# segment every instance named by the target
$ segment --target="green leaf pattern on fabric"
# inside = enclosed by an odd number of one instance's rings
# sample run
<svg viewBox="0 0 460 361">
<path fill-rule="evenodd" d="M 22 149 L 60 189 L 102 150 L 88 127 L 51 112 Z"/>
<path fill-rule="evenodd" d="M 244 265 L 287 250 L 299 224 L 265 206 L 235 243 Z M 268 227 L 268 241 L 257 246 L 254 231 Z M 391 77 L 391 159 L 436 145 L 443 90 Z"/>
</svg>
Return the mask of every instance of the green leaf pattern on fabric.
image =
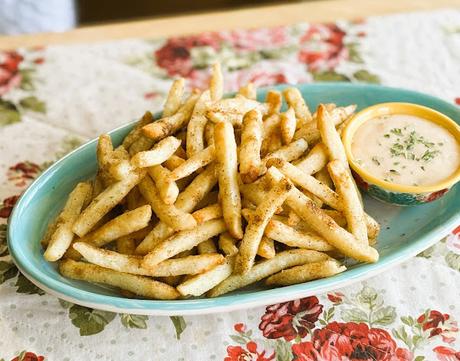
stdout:
<svg viewBox="0 0 460 361">
<path fill-rule="evenodd" d="M 180 316 L 171 316 L 170 318 L 174 326 L 176 333 L 176 338 L 179 340 L 181 336 L 181 335 L 185 330 L 187 325 L 185 320 L 184 317 Z"/>
<path fill-rule="evenodd" d="M 120 315 L 121 323 L 127 328 L 132 328 L 145 329 L 147 328 L 147 324 L 148 316 L 141 315 L 121 314 Z"/>
<path fill-rule="evenodd" d="M 69 316 L 73 325 L 75 325 L 79 330 L 81 336 L 87 336 L 96 334 L 104 330 L 105 326 L 107 325 L 115 318 L 116 314 L 114 313 L 100 310 L 96 310 L 82 306 L 78 305 L 74 305 L 69 308 Z"/>
</svg>

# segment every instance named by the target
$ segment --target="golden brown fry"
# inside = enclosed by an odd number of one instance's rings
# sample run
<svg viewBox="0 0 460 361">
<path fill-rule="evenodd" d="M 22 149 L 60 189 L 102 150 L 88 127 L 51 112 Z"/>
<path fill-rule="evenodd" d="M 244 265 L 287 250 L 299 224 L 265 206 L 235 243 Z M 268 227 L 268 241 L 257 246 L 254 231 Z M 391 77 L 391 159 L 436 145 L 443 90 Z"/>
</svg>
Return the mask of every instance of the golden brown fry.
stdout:
<svg viewBox="0 0 460 361">
<path fill-rule="evenodd" d="M 330 258 L 326 254 L 310 250 L 296 249 L 278 253 L 273 258 L 262 261 L 254 265 L 250 273 L 242 274 L 238 274 L 234 273 L 212 289 L 206 294 L 210 297 L 216 297 L 221 295 L 246 286 L 261 280 L 284 269 L 310 262 L 316 262 L 325 260 Z"/>
<path fill-rule="evenodd" d="M 209 239 L 207 240 L 206 240 L 197 245 L 198 252 L 200 255 L 205 254 L 213 254 L 217 253 L 217 249 L 213 240 L 214 239 Z"/>
<path fill-rule="evenodd" d="M 324 105 L 320 104 L 317 111 L 318 115 L 318 128 L 319 130 L 328 155 L 330 160 L 339 160 L 344 164 L 348 164 L 346 154 L 342 143 L 339 135 L 331 118 Z"/>
<path fill-rule="evenodd" d="M 217 203 L 205 207 L 194 212 L 192 215 L 195 219 L 198 225 L 212 219 L 222 218 L 222 211 L 221 206 Z"/>
<path fill-rule="evenodd" d="M 238 92 L 238 95 L 242 96 L 248 99 L 251 99 L 256 100 L 257 96 L 257 90 L 254 85 L 254 84 L 250 82 L 246 84 L 247 85 L 241 87 Z"/>
<path fill-rule="evenodd" d="M 211 122 L 207 122 L 205 126 L 204 132 L 204 136 L 206 143 L 208 146 L 214 144 L 214 124 Z"/>
<path fill-rule="evenodd" d="M 229 232 L 236 238 L 240 239 L 243 235 L 241 217 L 241 204 L 240 191 L 238 185 L 237 154 L 237 149 L 232 124 L 225 122 L 215 124 L 215 149 L 218 178 L 223 216 Z"/>
<path fill-rule="evenodd" d="M 334 185 L 332 180 L 327 169 L 327 167 L 324 167 L 315 174 L 314 176 L 318 181 L 322 183 L 328 187 L 332 189 L 334 188 Z"/>
<path fill-rule="evenodd" d="M 254 109 L 245 114 L 243 118 L 243 123 L 241 139 L 241 144 L 239 150 L 239 167 L 241 178 L 244 183 L 250 183 L 256 180 L 260 174 L 262 165 L 260 156 L 260 152 L 262 143 L 262 133 L 263 127 L 262 120 L 262 116 L 259 111 Z"/>
<path fill-rule="evenodd" d="M 112 143 L 111 138 L 108 134 L 103 134 L 99 136 L 96 151 L 97 158 L 99 166 L 101 169 L 105 169 L 110 163 L 112 159 L 113 147 Z"/>
<path fill-rule="evenodd" d="M 280 131 L 282 140 L 285 145 L 290 144 L 293 138 L 296 128 L 296 119 L 294 109 L 290 106 L 287 111 L 283 113 L 280 114 Z"/>
<path fill-rule="evenodd" d="M 170 136 L 158 142 L 151 150 L 145 151 L 140 152 L 133 156 L 131 160 L 131 164 L 136 167 L 149 167 L 160 164 L 167 160 L 177 149 L 180 146 L 181 142 L 180 140 L 172 136 Z"/>
<path fill-rule="evenodd" d="M 305 173 L 308 174 L 313 174 L 317 172 L 325 167 L 327 163 L 327 156 L 326 149 L 323 143 L 317 143 L 307 155 L 306 157 L 295 163 L 296 167 L 297 167 Z"/>
<path fill-rule="evenodd" d="M 171 172 L 170 179 L 174 181 L 184 178 L 189 175 L 212 162 L 215 158 L 215 152 L 214 145 L 211 145 L 206 148 L 196 153 L 190 157 L 183 163 Z"/>
<path fill-rule="evenodd" d="M 272 145 L 271 143 L 273 139 L 273 135 L 279 134 L 278 132 L 280 124 L 280 119 L 281 119 L 279 114 L 272 114 L 265 119 L 263 123 L 262 139 L 261 155 L 266 155 L 269 151 Z"/>
<path fill-rule="evenodd" d="M 143 124 L 139 128 L 138 132 L 139 134 L 129 147 L 128 151 L 131 157 L 140 151 L 144 151 L 150 149 L 154 143 L 153 140 L 145 136 L 142 131 L 142 127 L 153 122 L 154 118 L 150 112 L 146 112 L 142 118 L 139 124 Z"/>
<path fill-rule="evenodd" d="M 293 107 L 297 121 L 297 129 L 312 121 L 312 116 L 309 109 L 304 100 L 300 92 L 297 88 L 291 87 L 283 90 L 283 94 L 289 107 Z"/>
<path fill-rule="evenodd" d="M 330 251 L 334 249 L 333 247 L 317 234 L 299 231 L 282 222 L 272 218 L 265 229 L 265 235 L 274 240 L 292 247 L 296 247 L 306 249 L 310 249 L 318 251 Z"/>
<path fill-rule="evenodd" d="M 277 158 L 282 159 L 288 162 L 292 161 L 298 158 L 303 155 L 308 148 L 308 142 L 303 139 L 299 139 L 292 142 L 267 155 L 263 160 L 265 164 L 269 158 Z"/>
<path fill-rule="evenodd" d="M 196 226 L 196 222 L 190 213 L 185 212 L 172 204 L 166 204 L 160 197 L 157 188 L 149 176 L 146 176 L 139 184 L 139 189 L 144 198 L 148 201 L 156 215 L 160 220 L 174 230 L 181 230 L 190 229 Z"/>
<path fill-rule="evenodd" d="M 160 140 L 174 133 L 181 128 L 186 125 L 190 118 L 194 107 L 200 95 L 198 92 L 191 94 L 185 102 L 174 115 L 164 117 L 153 123 L 147 125 L 142 128 L 143 134 L 148 137 L 155 141 Z"/>
<path fill-rule="evenodd" d="M 99 220 L 120 202 L 127 195 L 130 190 L 140 182 L 145 175 L 145 171 L 135 171 L 123 180 L 114 183 L 93 199 L 89 206 L 85 209 L 83 211 L 75 222 L 72 228 L 73 232 L 80 237 L 82 237 L 88 233 L 96 224 Z"/>
<path fill-rule="evenodd" d="M 217 62 L 212 65 L 212 76 L 211 76 L 209 88 L 210 88 L 210 96 L 212 101 L 217 101 L 221 99 L 223 94 L 223 82 L 224 84 L 223 76 L 220 63 L 218 62 Z"/>
<path fill-rule="evenodd" d="M 208 121 L 206 117 L 206 105 L 211 99 L 209 90 L 205 90 L 201 95 L 196 104 L 194 109 L 190 120 L 187 127 L 186 146 L 186 153 L 188 158 L 201 151 L 205 148 L 204 143 L 204 135 L 205 127 Z"/>
<path fill-rule="evenodd" d="M 281 92 L 280 92 L 276 90 L 269 90 L 266 96 L 266 100 L 265 100 L 268 105 L 268 113 L 269 115 L 277 113 L 279 113 L 281 108 L 282 102 L 282 97 Z"/>
<path fill-rule="evenodd" d="M 116 246 L 117 252 L 118 252 L 125 255 L 133 255 L 135 251 L 136 245 L 135 240 L 128 235 L 118 238 L 116 241 Z"/>
<path fill-rule="evenodd" d="M 357 191 L 351 179 L 351 175 L 347 168 L 338 160 L 329 162 L 328 167 L 329 172 L 334 182 L 338 194 L 342 203 L 342 211 L 347 221 L 348 230 L 355 236 L 358 241 L 368 244 L 367 226 L 366 225 L 363 208 L 360 201 Z"/>
<path fill-rule="evenodd" d="M 90 243 L 98 247 L 101 247 L 114 240 L 147 227 L 152 215 L 152 208 L 148 205 L 146 205 L 124 213 L 112 219 L 99 228 L 87 234 L 79 239 L 80 242 Z"/>
<path fill-rule="evenodd" d="M 232 256 L 237 254 L 238 252 L 238 248 L 236 245 L 238 241 L 234 238 L 227 232 L 220 234 L 218 243 L 219 247 L 226 256 Z"/>
<path fill-rule="evenodd" d="M 233 269 L 234 257 L 226 257 L 225 262 L 205 272 L 192 277 L 177 286 L 177 290 L 184 296 L 199 296 L 203 294 L 220 283 L 224 280 L 231 275 Z"/>
<path fill-rule="evenodd" d="M 268 285 L 289 285 L 301 283 L 317 279 L 329 277 L 345 271 L 346 267 L 342 265 L 336 260 L 331 259 L 326 261 L 315 262 L 293 267 L 282 271 L 267 278 L 265 283 Z"/>
<path fill-rule="evenodd" d="M 72 227 L 75 221 L 80 214 L 87 195 L 92 191 L 91 186 L 87 183 L 78 183 L 69 195 L 63 209 L 57 218 L 54 232 L 50 235 L 46 250 L 43 257 L 48 261 L 55 261 L 61 258 L 69 247 L 73 239 L 74 235 L 72 231 Z"/>
<path fill-rule="evenodd" d="M 340 199 L 338 194 L 312 176 L 304 173 L 295 166 L 283 160 L 276 158 L 270 158 L 267 163 L 267 167 L 274 166 L 297 186 L 300 186 L 317 197 L 323 202 L 335 209 L 341 209 Z"/>
<path fill-rule="evenodd" d="M 165 203 L 169 205 L 173 204 L 176 200 L 179 193 L 179 189 L 176 183 L 171 178 L 171 173 L 168 169 L 163 167 L 159 165 L 147 168 L 148 173 L 153 180 L 155 184 L 161 198 Z"/>
<path fill-rule="evenodd" d="M 179 78 L 174 80 L 169 90 L 168 95 L 163 108 L 163 112 L 162 117 L 166 117 L 174 115 L 179 109 L 181 105 L 183 94 L 184 94 L 185 80 L 184 78 Z"/>
<path fill-rule="evenodd" d="M 272 258 L 274 257 L 276 253 L 273 239 L 271 239 L 265 236 L 263 236 L 260 243 L 256 254 L 263 258 L 268 259 Z"/>
<path fill-rule="evenodd" d="M 373 248 L 357 241 L 355 237 L 344 229 L 337 225 L 338 224 L 322 210 L 312 201 L 301 192 L 297 188 L 293 187 L 286 201 L 287 205 L 294 211 L 309 225 L 329 243 L 338 250 L 345 255 L 360 261 L 367 262 L 376 262 L 379 257 L 378 252 Z M 275 183 L 284 177 L 276 168 L 272 167 L 267 171 L 273 178 Z"/>
<path fill-rule="evenodd" d="M 123 140 L 122 144 L 126 150 L 130 150 L 129 149 L 133 143 L 137 141 L 141 136 L 142 138 L 142 127 L 152 122 L 153 121 L 153 117 L 151 113 L 150 112 L 146 112 L 140 120 L 136 122 L 135 126 L 133 128 Z"/>
<path fill-rule="evenodd" d="M 212 220 L 199 225 L 193 229 L 179 232 L 157 245 L 154 249 L 145 256 L 142 262 L 142 267 L 149 269 L 154 269 L 157 264 L 185 250 L 189 250 L 206 240 L 218 235 L 226 230 L 225 224 L 221 218 L 216 220 Z"/>
<path fill-rule="evenodd" d="M 246 273 L 250 271 L 253 265 L 258 248 L 266 226 L 270 219 L 274 214 L 278 207 L 282 205 L 287 197 L 291 188 L 291 184 L 286 180 L 282 180 L 272 188 L 266 195 L 265 199 L 258 206 L 256 210 L 249 220 L 243 238 L 239 247 L 239 254 L 238 254 L 235 266 L 235 272 L 240 273 Z"/>
<path fill-rule="evenodd" d="M 179 298 L 180 294 L 175 288 L 147 277 L 122 273 L 95 265 L 66 259 L 60 262 L 59 267 L 59 272 L 65 277 L 80 280 L 105 284 L 126 290 L 143 297 L 154 299 L 161 299 L 166 300 Z"/>
<path fill-rule="evenodd" d="M 163 164 L 168 170 L 172 171 L 179 166 L 185 162 L 185 159 L 175 155 L 172 155 L 171 157 L 166 160 Z"/>
</svg>

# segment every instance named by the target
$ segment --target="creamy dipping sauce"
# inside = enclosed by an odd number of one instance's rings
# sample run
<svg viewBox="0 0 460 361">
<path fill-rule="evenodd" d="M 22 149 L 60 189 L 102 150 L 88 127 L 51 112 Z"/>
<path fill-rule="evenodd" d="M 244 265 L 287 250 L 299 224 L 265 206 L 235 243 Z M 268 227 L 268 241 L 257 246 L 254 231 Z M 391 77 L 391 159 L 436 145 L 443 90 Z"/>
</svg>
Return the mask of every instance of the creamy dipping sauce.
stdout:
<svg viewBox="0 0 460 361">
<path fill-rule="evenodd" d="M 373 175 L 388 182 L 412 186 L 427 186 L 436 184 L 452 175 L 460 166 L 460 145 L 452 134 L 443 127 L 427 120 L 411 115 L 395 114 L 378 117 L 366 122 L 358 128 L 353 138 L 351 148 L 354 159 L 359 165 Z"/>
</svg>

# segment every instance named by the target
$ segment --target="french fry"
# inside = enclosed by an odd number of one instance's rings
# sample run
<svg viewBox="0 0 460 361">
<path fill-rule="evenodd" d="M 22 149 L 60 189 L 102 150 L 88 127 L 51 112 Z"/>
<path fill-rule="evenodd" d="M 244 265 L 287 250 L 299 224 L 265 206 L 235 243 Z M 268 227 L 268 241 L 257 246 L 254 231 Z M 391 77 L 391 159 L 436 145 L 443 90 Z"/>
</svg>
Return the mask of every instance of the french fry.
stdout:
<svg viewBox="0 0 460 361">
<path fill-rule="evenodd" d="M 154 182 L 161 198 L 165 203 L 169 205 L 173 204 L 176 200 L 179 193 L 179 189 L 175 181 L 171 179 L 171 173 L 168 169 L 161 166 L 162 165 L 157 165 L 152 167 L 146 168 L 148 173 Z"/>
<path fill-rule="evenodd" d="M 221 295 L 246 286 L 261 280 L 284 269 L 310 262 L 317 262 L 325 260 L 330 258 L 326 254 L 310 250 L 296 249 L 281 252 L 277 254 L 273 258 L 262 261 L 254 265 L 250 273 L 242 274 L 238 274 L 234 273 L 209 291 L 207 294 L 208 297 L 216 297 Z"/>
<path fill-rule="evenodd" d="M 191 214 L 183 211 L 172 204 L 166 204 L 160 197 L 157 188 L 149 176 L 146 176 L 139 184 L 139 189 L 144 198 L 148 201 L 154 212 L 161 221 L 176 231 L 181 230 L 190 229 L 196 226 L 196 222 Z"/>
<path fill-rule="evenodd" d="M 60 262 L 59 267 L 59 272 L 65 277 L 80 280 L 105 284 L 123 289 L 131 292 L 139 296 L 154 299 L 169 300 L 178 298 L 180 294 L 175 288 L 147 277 L 122 273 L 95 265 L 66 259 Z"/>
<path fill-rule="evenodd" d="M 142 135 L 142 127 L 152 122 L 153 120 L 153 116 L 150 112 L 146 112 L 140 120 L 136 122 L 136 124 L 133 128 L 123 140 L 122 145 L 123 145 L 125 149 L 130 150 L 129 149 L 133 143 L 139 139 Z"/>
<path fill-rule="evenodd" d="M 219 204 L 216 203 L 195 211 L 192 215 L 195 219 L 197 223 L 197 224 L 201 224 L 205 222 L 213 219 L 222 218 L 222 210 Z"/>
<path fill-rule="evenodd" d="M 240 239 L 243 235 L 241 217 L 241 201 L 238 183 L 237 156 L 237 149 L 232 124 L 225 122 L 215 124 L 215 150 L 219 187 L 221 194 L 221 201 L 223 216 L 229 232 L 236 238 Z"/>
<path fill-rule="evenodd" d="M 58 223 L 58 217 L 53 218 L 55 219 L 50 220 L 47 226 L 45 233 L 40 241 L 42 248 L 46 250 L 46 248 L 48 245 L 51 237 L 55 231 L 57 227 Z"/>
<path fill-rule="evenodd" d="M 214 124 L 211 122 L 207 122 L 204 129 L 204 137 L 207 145 L 210 145 L 214 144 Z"/>
<path fill-rule="evenodd" d="M 204 255 L 188 256 L 181 258 L 168 259 L 160 263 L 153 270 L 147 270 L 141 267 L 142 257 L 123 254 L 109 250 L 96 247 L 86 243 L 81 242 L 77 242 L 72 245 L 88 262 L 106 268 L 125 273 L 155 277 L 164 277 L 188 274 L 196 274 L 204 272 L 215 266 L 224 262 L 224 257 L 218 253 Z"/>
<path fill-rule="evenodd" d="M 112 158 L 113 148 L 111 137 L 107 134 L 103 134 L 99 136 L 97 145 L 96 150 L 96 154 L 99 166 L 102 169 L 106 168 L 110 163 Z"/>
<path fill-rule="evenodd" d="M 98 247 L 101 247 L 114 240 L 132 233 L 147 227 L 152 215 L 152 210 L 150 205 L 146 205 L 124 213 L 106 223 L 99 228 L 87 234 L 79 239 L 80 242 L 90 243 Z"/>
<path fill-rule="evenodd" d="M 188 279 L 182 283 L 177 286 L 177 290 L 184 296 L 200 296 L 220 283 L 231 275 L 233 269 L 234 257 L 226 257 L 225 262 L 203 273 L 197 275 Z"/>
<path fill-rule="evenodd" d="M 135 167 L 131 164 L 129 160 L 125 159 L 123 159 L 116 162 L 115 162 L 108 167 L 108 171 L 112 178 L 116 180 L 122 180 L 135 170 Z"/>
<path fill-rule="evenodd" d="M 262 140 L 261 151 L 261 155 L 265 155 L 269 152 L 272 145 L 273 135 L 277 135 L 280 125 L 280 119 L 281 121 L 280 115 L 275 113 L 269 116 L 265 119 L 263 123 Z"/>
<path fill-rule="evenodd" d="M 269 158 L 277 158 L 282 159 L 288 162 L 292 161 L 298 158 L 303 155 L 308 148 L 308 142 L 303 139 L 299 139 L 292 142 L 267 155 L 263 160 L 265 164 Z"/>
<path fill-rule="evenodd" d="M 209 90 L 202 93 L 196 104 L 187 127 L 186 146 L 186 153 L 188 158 L 201 151 L 205 148 L 204 143 L 204 135 L 205 127 L 208 121 L 206 117 L 206 105 L 211 99 Z"/>
<path fill-rule="evenodd" d="M 258 110 L 254 109 L 245 114 L 243 118 L 243 123 L 241 139 L 241 143 L 239 151 L 239 169 L 242 181 L 245 183 L 250 183 L 257 179 L 261 172 L 262 163 L 261 162 L 260 153 L 262 142 L 262 131 L 263 127 L 261 114 Z"/>
<path fill-rule="evenodd" d="M 373 248 L 365 244 L 358 242 L 354 236 L 341 227 L 312 201 L 301 192 L 297 188 L 293 187 L 286 201 L 287 205 L 294 211 L 309 225 L 331 245 L 345 255 L 360 261 L 367 262 L 376 262 L 379 257 L 378 252 Z M 280 181 L 284 176 L 275 168 L 271 167 L 268 172 L 273 178 L 275 182 Z"/>
<path fill-rule="evenodd" d="M 95 198 L 91 202 L 88 207 L 83 210 L 73 225 L 72 230 L 75 234 L 82 238 L 85 235 L 97 224 L 99 220 L 120 202 L 127 195 L 130 190 L 140 182 L 145 175 L 145 171 L 137 171 L 132 173 L 123 180 L 114 183 L 107 188 Z"/>
<path fill-rule="evenodd" d="M 258 206 L 253 216 L 249 219 L 247 227 L 239 248 L 239 253 L 236 260 L 235 268 L 235 272 L 240 273 L 246 273 L 250 271 L 254 263 L 255 257 L 266 226 L 270 219 L 278 208 L 283 204 L 287 197 L 291 188 L 291 184 L 286 180 L 282 180 L 272 188 L 266 195 L 265 199 Z"/>
<path fill-rule="evenodd" d="M 131 157 L 140 151 L 144 151 L 149 149 L 153 146 L 154 141 L 143 134 L 142 128 L 146 125 L 151 123 L 155 120 L 153 116 L 150 112 L 146 112 L 139 123 L 143 125 L 139 127 L 138 133 L 139 134 L 129 147 L 128 151 Z"/>
<path fill-rule="evenodd" d="M 335 160 L 328 163 L 328 169 L 342 203 L 342 211 L 347 221 L 348 230 L 355 236 L 358 241 L 368 244 L 367 226 L 365 221 L 363 208 L 360 202 L 360 199 L 352 181 L 350 173 L 339 160 Z"/>
<path fill-rule="evenodd" d="M 190 157 L 183 163 L 172 171 L 170 177 L 171 181 L 176 181 L 185 177 L 191 174 L 215 160 L 215 150 L 214 145 L 211 145 L 206 148 L 196 153 Z"/>
<path fill-rule="evenodd" d="M 181 105 L 183 94 L 184 94 L 185 80 L 184 78 L 179 78 L 174 80 L 169 90 L 168 95 L 163 108 L 163 117 L 173 116 L 179 109 Z"/>
<path fill-rule="evenodd" d="M 283 160 L 276 158 L 270 158 L 267 163 L 267 167 L 274 166 L 297 186 L 300 186 L 317 197 L 329 206 L 335 209 L 340 209 L 344 207 L 340 203 L 340 199 L 338 194 L 312 176 L 304 173 L 295 166 Z"/>
<path fill-rule="evenodd" d="M 269 259 L 274 257 L 276 253 L 273 239 L 271 239 L 265 236 L 263 236 L 260 243 L 256 254 L 263 258 Z"/>
<path fill-rule="evenodd" d="M 314 174 L 325 167 L 327 163 L 328 159 L 327 152 L 326 154 L 326 149 L 323 143 L 317 143 L 311 150 L 307 155 L 307 156 L 294 163 L 296 167 L 297 167 L 306 174 Z"/>
<path fill-rule="evenodd" d="M 297 129 L 312 121 L 312 116 L 309 109 L 304 100 L 298 88 L 291 87 L 283 90 L 283 94 L 289 107 L 293 107 L 297 121 Z"/>
<path fill-rule="evenodd" d="M 265 235 L 270 238 L 276 241 L 287 245 L 287 246 L 320 251 L 330 251 L 334 249 L 333 247 L 317 234 L 299 231 L 282 222 L 272 218 L 265 229 Z"/>
<path fill-rule="evenodd" d="M 294 134 L 296 129 L 296 119 L 294 109 L 290 106 L 287 111 L 283 113 L 280 114 L 280 131 L 282 140 L 285 145 L 290 144 L 293 139 Z"/>
<path fill-rule="evenodd" d="M 164 117 L 154 122 L 143 127 L 142 130 L 144 135 L 150 138 L 154 141 L 160 140 L 174 133 L 181 128 L 186 125 L 190 118 L 194 107 L 200 95 L 199 92 L 193 92 L 185 102 L 178 110 L 174 115 Z"/>
<path fill-rule="evenodd" d="M 69 247 L 73 239 L 74 235 L 72 231 L 72 227 L 75 221 L 80 214 L 87 195 L 91 192 L 91 186 L 87 183 L 79 183 L 70 194 L 63 209 L 57 218 L 55 227 L 50 227 L 50 229 L 55 228 L 54 232 L 50 235 L 46 250 L 43 257 L 48 261 L 55 261 L 61 258 Z"/>
<path fill-rule="evenodd" d="M 236 245 L 238 241 L 234 238 L 227 232 L 220 234 L 218 243 L 219 247 L 226 256 L 232 256 L 237 254 L 238 252 L 238 248 Z"/>
<path fill-rule="evenodd" d="M 253 83 L 249 82 L 244 86 L 240 87 L 239 92 L 238 90 L 238 95 L 242 96 L 248 99 L 251 99 L 256 100 L 257 96 L 257 90 L 254 85 Z"/>
<path fill-rule="evenodd" d="M 116 241 L 116 246 L 117 252 L 118 252 L 125 255 L 133 255 L 135 251 L 136 245 L 135 240 L 128 235 L 118 238 Z"/>
<path fill-rule="evenodd" d="M 267 278 L 265 283 L 268 285 L 289 285 L 301 283 L 313 280 L 332 276 L 345 271 L 346 267 L 342 265 L 336 260 L 331 259 L 326 261 L 315 262 L 293 267 L 282 271 Z"/>
<path fill-rule="evenodd" d="M 314 176 L 317 180 L 325 185 L 331 189 L 335 188 L 332 180 L 327 169 L 327 167 L 324 167 L 315 174 Z"/>
<path fill-rule="evenodd" d="M 158 142 L 151 150 L 139 152 L 136 155 L 132 157 L 131 162 L 133 166 L 142 168 L 145 167 L 149 167 L 160 164 L 167 160 L 177 149 L 180 146 L 181 142 L 180 140 L 172 136 L 170 136 Z"/>
<path fill-rule="evenodd" d="M 212 75 L 210 81 L 210 96 L 212 101 L 217 101 L 221 99 L 223 94 L 223 83 L 224 81 L 220 63 L 218 62 L 217 62 L 212 65 Z"/>
<path fill-rule="evenodd" d="M 185 159 L 175 155 L 172 155 L 171 157 L 166 160 L 163 164 L 168 170 L 172 171 L 179 166 L 185 162 Z"/>
<path fill-rule="evenodd" d="M 192 249 L 200 243 L 213 237 L 218 235 L 226 230 L 225 224 L 222 219 L 217 219 L 206 222 L 190 230 L 181 231 L 163 241 L 144 257 L 141 266 L 147 269 L 153 269 L 161 262 L 183 251 Z"/>
<path fill-rule="evenodd" d="M 197 245 L 198 252 L 200 255 L 207 254 L 215 254 L 217 253 L 217 249 L 213 240 L 211 239 L 207 239 L 209 240 L 206 240 Z"/>
<path fill-rule="evenodd" d="M 269 90 L 266 96 L 266 100 L 265 100 L 268 105 L 268 115 L 279 113 L 281 108 L 282 102 L 282 97 L 281 92 L 280 92 L 276 90 Z"/>
<path fill-rule="evenodd" d="M 344 164 L 348 164 L 348 163 L 345 151 L 339 135 L 331 118 L 324 105 L 320 104 L 317 111 L 318 123 L 318 128 L 319 130 L 328 155 L 330 160 L 339 160 Z"/>
<path fill-rule="evenodd" d="M 364 219 L 366 224 L 369 241 L 374 240 L 378 237 L 380 231 L 380 227 L 379 223 L 368 214 L 364 211 Z M 347 222 L 345 217 L 342 212 L 335 210 L 331 210 L 325 209 L 324 212 L 334 220 L 339 226 L 343 227 L 347 227 Z"/>
</svg>

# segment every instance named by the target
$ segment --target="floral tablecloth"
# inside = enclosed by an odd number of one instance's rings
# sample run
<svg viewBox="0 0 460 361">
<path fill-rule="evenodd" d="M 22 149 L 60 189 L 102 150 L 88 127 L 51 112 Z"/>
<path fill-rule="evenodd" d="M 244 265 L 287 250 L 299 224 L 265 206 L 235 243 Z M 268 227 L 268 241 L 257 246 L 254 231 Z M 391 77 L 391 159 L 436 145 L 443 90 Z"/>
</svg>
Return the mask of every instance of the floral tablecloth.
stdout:
<svg viewBox="0 0 460 361">
<path fill-rule="evenodd" d="M 423 91 L 460 105 L 460 10 L 447 9 L 428 13 L 400 14 L 332 24 L 298 24 L 285 27 L 230 31 L 164 39 L 136 39 L 114 42 L 13 50 L 0 53 L 0 269 L 0 360 L 175 360 L 279 360 L 320 361 L 371 360 L 388 361 L 427 360 L 460 361 L 460 336 L 457 322 L 460 318 L 460 226 L 433 247 L 407 262 L 367 281 L 329 293 L 271 306 L 243 311 L 195 317 L 148 317 L 99 311 L 62 301 L 41 291 L 20 274 L 11 261 L 6 244 L 7 219 L 16 200 L 33 179 L 57 159 L 86 140 L 138 117 L 147 109 L 159 109 L 173 77 L 180 75 L 189 79 L 188 87 L 202 87 L 208 80 L 207 66 L 218 58 L 226 68 L 226 90 L 231 91 L 250 80 L 259 86 L 288 82 L 338 81 L 371 82 Z"/>
</svg>

